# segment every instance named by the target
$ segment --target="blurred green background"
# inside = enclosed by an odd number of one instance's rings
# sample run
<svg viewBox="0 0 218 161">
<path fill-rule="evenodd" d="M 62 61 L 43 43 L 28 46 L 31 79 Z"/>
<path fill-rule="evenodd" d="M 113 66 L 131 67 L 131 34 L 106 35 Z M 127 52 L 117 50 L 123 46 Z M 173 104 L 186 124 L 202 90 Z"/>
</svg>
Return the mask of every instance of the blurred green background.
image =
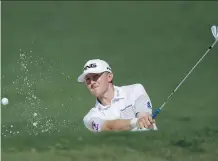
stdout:
<svg viewBox="0 0 218 161">
<path fill-rule="evenodd" d="M 98 58 L 103 59 L 110 64 L 115 75 L 115 84 L 119 86 L 137 83 L 143 84 L 151 99 L 154 109 L 160 106 L 172 91 L 214 41 L 210 29 L 213 24 L 218 24 L 218 1 L 202 2 L 169 1 L 158 2 L 140 1 L 134 2 L 128 1 L 118 2 L 96 1 L 38 2 L 34 1 L 28 2 L 4 2 L 2 4 L 2 36 L 1 73 L 1 97 L 9 97 L 9 105 L 1 107 L 2 135 L 2 161 L 8 161 L 15 160 L 20 161 L 29 160 L 33 161 L 78 160 L 149 160 L 154 161 L 181 160 L 215 161 L 218 156 L 218 125 L 217 109 L 218 87 L 218 47 L 216 46 L 184 83 L 168 103 L 163 111 L 157 119 L 158 132 L 136 133 L 116 133 L 92 134 L 84 128 L 82 118 L 95 103 L 95 99 L 88 92 L 84 85 L 77 83 L 77 77 L 81 74 L 84 63 L 90 59 Z M 32 125 L 37 122 L 37 126 Z"/>
</svg>

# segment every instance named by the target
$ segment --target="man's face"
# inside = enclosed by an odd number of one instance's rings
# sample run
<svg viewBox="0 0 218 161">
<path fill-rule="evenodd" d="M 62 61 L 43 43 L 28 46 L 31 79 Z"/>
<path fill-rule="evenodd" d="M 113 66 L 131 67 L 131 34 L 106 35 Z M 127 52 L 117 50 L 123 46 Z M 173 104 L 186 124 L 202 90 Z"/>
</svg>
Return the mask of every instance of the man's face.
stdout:
<svg viewBox="0 0 218 161">
<path fill-rule="evenodd" d="M 105 72 L 103 73 L 98 73 L 100 74 L 93 73 L 87 74 L 85 77 L 85 83 L 87 87 L 91 94 L 95 96 L 96 97 L 100 97 L 106 92 L 108 88 L 110 83 L 111 83 L 113 79 L 113 74 L 111 73 Z"/>
</svg>

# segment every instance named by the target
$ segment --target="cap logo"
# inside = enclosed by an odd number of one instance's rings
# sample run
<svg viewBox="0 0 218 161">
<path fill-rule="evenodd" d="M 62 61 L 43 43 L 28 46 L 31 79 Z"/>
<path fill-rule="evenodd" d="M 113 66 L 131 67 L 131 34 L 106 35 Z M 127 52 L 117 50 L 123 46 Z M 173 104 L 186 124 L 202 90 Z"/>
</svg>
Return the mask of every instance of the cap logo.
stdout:
<svg viewBox="0 0 218 161">
<path fill-rule="evenodd" d="M 106 68 L 111 71 L 111 68 L 109 67 Z"/>
<path fill-rule="evenodd" d="M 96 63 L 91 63 L 93 64 L 90 64 L 84 67 L 84 70 L 87 70 L 89 68 L 96 68 L 97 67 Z"/>
</svg>

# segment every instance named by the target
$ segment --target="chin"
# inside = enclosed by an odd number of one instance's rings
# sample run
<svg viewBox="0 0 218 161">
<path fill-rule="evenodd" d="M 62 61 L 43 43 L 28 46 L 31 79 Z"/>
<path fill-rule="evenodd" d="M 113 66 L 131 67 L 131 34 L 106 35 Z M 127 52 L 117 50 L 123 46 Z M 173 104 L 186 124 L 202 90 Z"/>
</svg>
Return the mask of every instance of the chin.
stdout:
<svg viewBox="0 0 218 161">
<path fill-rule="evenodd" d="M 93 96 L 98 97 L 102 95 L 100 92 L 96 91 L 93 91 L 91 92 Z"/>
<path fill-rule="evenodd" d="M 99 95 L 99 93 L 95 90 L 91 90 L 90 92 L 93 96 L 98 97 Z"/>
<path fill-rule="evenodd" d="M 96 98 L 102 95 L 99 93 L 93 93 L 93 94 Z"/>
</svg>

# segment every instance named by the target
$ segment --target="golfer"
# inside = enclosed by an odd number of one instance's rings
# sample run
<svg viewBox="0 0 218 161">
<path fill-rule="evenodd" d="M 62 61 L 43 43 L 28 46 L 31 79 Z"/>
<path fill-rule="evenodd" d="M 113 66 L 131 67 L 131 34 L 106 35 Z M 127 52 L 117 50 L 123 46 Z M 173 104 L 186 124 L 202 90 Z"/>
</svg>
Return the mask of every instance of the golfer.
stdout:
<svg viewBox="0 0 218 161">
<path fill-rule="evenodd" d="M 152 130 L 150 129 L 157 130 L 155 123 L 151 116 L 152 112 L 152 104 L 149 97 L 144 88 L 141 84 L 136 84 L 121 86 L 115 86 L 113 83 L 113 73 L 111 68 L 108 63 L 102 60 L 98 59 L 94 59 L 88 61 L 84 66 L 83 72 L 78 78 L 78 82 L 86 83 L 85 84 L 91 94 L 96 97 L 96 102 L 93 108 L 87 113 L 83 119 L 86 128 L 93 132 L 112 131 L 129 131 Z"/>
</svg>

